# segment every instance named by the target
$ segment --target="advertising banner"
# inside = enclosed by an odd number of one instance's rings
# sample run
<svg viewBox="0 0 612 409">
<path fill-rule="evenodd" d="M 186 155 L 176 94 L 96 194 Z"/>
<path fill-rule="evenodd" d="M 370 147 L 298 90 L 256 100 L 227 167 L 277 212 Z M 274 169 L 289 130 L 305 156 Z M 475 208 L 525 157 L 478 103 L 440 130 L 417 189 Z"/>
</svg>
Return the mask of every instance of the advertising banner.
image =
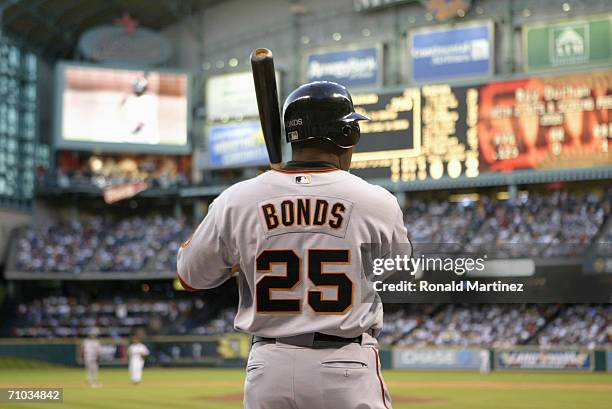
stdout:
<svg viewBox="0 0 612 409">
<path fill-rule="evenodd" d="M 612 350 L 608 351 L 607 352 L 607 371 L 612 371 Z"/>
<path fill-rule="evenodd" d="M 549 169 L 591 167 L 612 164 L 611 144 L 612 130 L 612 70 L 550 77 L 535 77 L 519 80 L 489 83 L 480 87 L 480 96 L 478 122 L 478 133 L 480 152 L 480 171 L 511 171 L 517 169 Z"/>
<path fill-rule="evenodd" d="M 411 69 L 411 79 L 416 82 L 438 81 L 452 79 L 489 76 L 493 74 L 494 59 L 493 55 L 494 39 L 493 23 L 489 21 L 480 21 L 439 27 L 420 29 L 412 31 L 409 38 Z"/>
<path fill-rule="evenodd" d="M 119 185 L 111 186 L 105 189 L 104 188 L 103 196 L 105 203 L 110 204 L 123 200 L 131 198 L 148 188 L 148 184 L 145 182 L 136 182 L 132 183 L 128 183 Z"/>
<path fill-rule="evenodd" d="M 524 26 L 523 31 L 523 59 L 526 71 L 538 70 L 559 67 L 574 66 L 584 64 L 602 64 L 612 62 L 612 15 L 606 15 L 560 21 L 552 23 L 540 23 Z"/>
<path fill-rule="evenodd" d="M 211 122 L 236 119 L 251 118 L 256 118 L 258 115 L 258 110 L 252 73 L 248 70 L 246 72 L 234 73 L 210 77 L 206 83 L 206 108 L 207 120 Z"/>
<path fill-rule="evenodd" d="M 257 118 L 259 114 L 258 110 L 252 71 L 248 71 L 219 75 L 208 78 L 206 85 L 206 91 L 205 95 L 207 122 L 225 122 L 233 120 L 240 120 L 251 118 Z M 282 95 L 280 74 L 277 70 L 276 75 L 277 87 L 280 95 Z"/>
<path fill-rule="evenodd" d="M 394 351 L 393 361 L 395 369 L 478 369 L 480 366 L 480 351 L 476 350 L 433 349 L 398 349 Z"/>
<path fill-rule="evenodd" d="M 210 167 L 222 167 L 264 164 L 268 162 L 267 152 L 260 125 L 258 122 L 244 122 L 224 125 L 216 125 L 208 127 L 208 136 L 207 140 L 208 154 L 208 161 L 207 165 Z"/>
<path fill-rule="evenodd" d="M 382 81 L 382 48 L 379 46 L 370 46 L 366 47 L 350 47 L 339 50 L 315 50 L 308 54 L 306 58 L 305 77 L 305 82 L 318 81 L 329 81 L 336 82 L 350 88 L 379 86 Z"/>
<path fill-rule="evenodd" d="M 592 360 L 591 353 L 587 351 L 575 350 L 557 350 L 553 351 L 531 350 L 503 350 L 495 352 L 495 369 L 532 369 L 555 370 L 581 370 L 586 371 L 591 370 L 592 364 Z"/>
</svg>

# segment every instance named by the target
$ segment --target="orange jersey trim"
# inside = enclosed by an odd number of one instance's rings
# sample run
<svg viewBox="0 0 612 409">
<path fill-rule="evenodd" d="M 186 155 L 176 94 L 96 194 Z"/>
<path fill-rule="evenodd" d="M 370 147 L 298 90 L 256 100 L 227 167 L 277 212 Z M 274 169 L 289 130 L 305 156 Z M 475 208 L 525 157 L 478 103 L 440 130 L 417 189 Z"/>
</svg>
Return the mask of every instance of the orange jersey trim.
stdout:
<svg viewBox="0 0 612 409">
<path fill-rule="evenodd" d="M 385 397 L 384 386 L 383 381 L 380 374 L 379 365 L 379 359 L 377 351 L 373 349 L 374 355 L 375 355 L 376 367 L 376 372 L 379 382 L 381 390 L 381 395 L 384 407 L 388 409 L 388 408 Z"/>
<path fill-rule="evenodd" d="M 178 270 L 176 274 L 179 281 L 185 290 L 188 291 L 192 292 L 199 291 L 199 289 L 189 286 L 182 278 L 178 272 Z"/>
<path fill-rule="evenodd" d="M 341 170 L 337 168 L 319 169 L 305 169 L 293 170 L 279 169 L 275 169 L 273 168 L 272 170 L 277 172 L 289 174 L 294 174 L 299 173 L 297 174 L 310 173 L 325 173 L 337 171 Z"/>
</svg>

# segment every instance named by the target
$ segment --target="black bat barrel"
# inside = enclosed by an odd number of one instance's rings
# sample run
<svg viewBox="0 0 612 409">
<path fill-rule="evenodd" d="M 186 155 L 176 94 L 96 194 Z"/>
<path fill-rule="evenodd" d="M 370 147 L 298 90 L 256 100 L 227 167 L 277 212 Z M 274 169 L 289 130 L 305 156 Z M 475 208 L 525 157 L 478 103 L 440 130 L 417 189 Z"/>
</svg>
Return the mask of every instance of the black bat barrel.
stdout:
<svg viewBox="0 0 612 409">
<path fill-rule="evenodd" d="M 261 125 L 270 161 L 273 165 L 282 162 L 281 143 L 281 121 L 275 72 L 272 52 L 264 48 L 258 48 L 253 51 L 251 55 L 251 61 L 258 107 Z"/>
</svg>

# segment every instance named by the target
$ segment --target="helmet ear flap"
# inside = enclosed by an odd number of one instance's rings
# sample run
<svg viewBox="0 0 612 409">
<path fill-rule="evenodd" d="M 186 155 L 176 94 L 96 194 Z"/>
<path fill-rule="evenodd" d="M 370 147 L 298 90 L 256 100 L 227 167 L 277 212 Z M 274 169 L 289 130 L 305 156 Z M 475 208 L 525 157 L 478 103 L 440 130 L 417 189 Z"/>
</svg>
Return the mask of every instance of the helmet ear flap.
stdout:
<svg viewBox="0 0 612 409">
<path fill-rule="evenodd" d="M 353 135 L 353 130 L 351 126 L 349 125 L 345 125 L 342 129 L 342 134 L 346 137 L 351 139 Z"/>
<path fill-rule="evenodd" d="M 358 123 L 354 122 L 352 123 L 348 123 L 341 127 L 341 133 L 342 137 L 337 139 L 336 144 L 343 148 L 347 148 L 356 145 L 359 140 L 360 135 Z"/>
</svg>

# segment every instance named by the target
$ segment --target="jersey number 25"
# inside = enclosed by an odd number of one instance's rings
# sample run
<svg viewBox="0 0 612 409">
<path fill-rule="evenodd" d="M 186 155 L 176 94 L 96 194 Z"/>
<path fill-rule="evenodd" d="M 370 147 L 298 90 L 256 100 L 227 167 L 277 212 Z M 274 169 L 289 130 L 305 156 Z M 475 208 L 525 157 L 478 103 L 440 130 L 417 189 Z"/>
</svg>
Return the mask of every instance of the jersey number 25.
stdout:
<svg viewBox="0 0 612 409">
<path fill-rule="evenodd" d="M 272 298 L 272 291 L 277 290 L 291 291 L 300 284 L 302 268 L 302 259 L 292 250 L 265 250 L 258 257 L 256 261 L 257 273 L 271 273 L 273 264 L 285 264 L 286 276 L 266 276 L 260 279 L 256 285 L 257 313 L 287 313 L 292 314 L 301 313 L 302 300 L 295 298 Z M 345 273 L 323 272 L 323 264 L 350 264 L 350 251 L 334 249 L 309 249 L 307 253 L 308 278 L 317 288 L 335 288 L 337 292 L 337 299 L 329 300 L 324 299 L 322 290 L 309 290 L 307 302 L 312 310 L 320 314 L 342 314 L 349 310 L 353 302 L 353 283 Z"/>
</svg>

